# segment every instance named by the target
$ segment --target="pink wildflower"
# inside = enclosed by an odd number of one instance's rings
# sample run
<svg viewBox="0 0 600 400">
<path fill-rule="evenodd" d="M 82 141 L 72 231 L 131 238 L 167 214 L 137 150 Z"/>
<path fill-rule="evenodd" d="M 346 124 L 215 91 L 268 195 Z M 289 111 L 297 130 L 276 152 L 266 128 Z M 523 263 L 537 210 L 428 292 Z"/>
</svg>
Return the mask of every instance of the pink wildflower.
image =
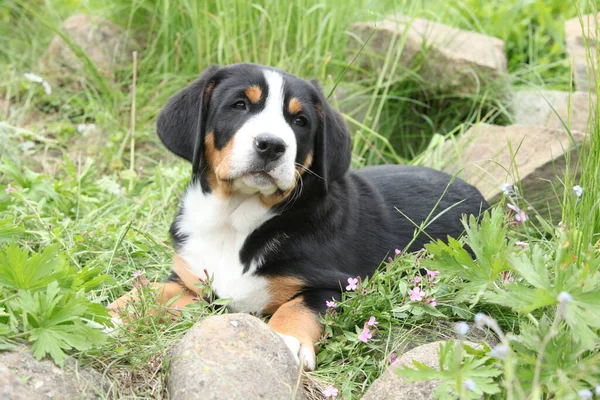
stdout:
<svg viewBox="0 0 600 400">
<path fill-rule="evenodd" d="M 394 353 L 391 353 L 389 357 L 390 361 L 391 365 L 392 364 L 396 361 L 397 357 L 398 356 Z"/>
<path fill-rule="evenodd" d="M 426 269 L 427 275 L 428 276 L 432 278 L 433 280 L 439 273 L 439 271 L 433 271 Z"/>
<path fill-rule="evenodd" d="M 327 299 L 326 304 L 327 308 L 334 308 L 335 306 L 335 302 L 333 301 L 328 301 Z"/>
<path fill-rule="evenodd" d="M 357 286 L 358 280 L 357 278 L 351 278 L 351 277 L 347 279 L 348 284 L 345 289 L 349 291 L 356 290 Z"/>
<path fill-rule="evenodd" d="M 327 399 L 335 397 L 338 395 L 338 389 L 333 386 L 328 386 L 322 391 L 323 397 L 324 395 Z"/>
<path fill-rule="evenodd" d="M 433 307 L 436 307 L 437 305 L 436 298 L 431 298 L 427 303 Z"/>
<path fill-rule="evenodd" d="M 425 292 L 420 290 L 421 289 L 417 286 L 416 286 L 411 290 L 409 292 L 411 302 L 412 301 L 421 301 L 423 297 L 425 294 Z"/>
<path fill-rule="evenodd" d="M 10 183 L 9 183 L 5 189 L 5 193 L 8 195 L 13 191 L 17 190 L 16 189 L 12 187 Z"/>
<path fill-rule="evenodd" d="M 416 283 L 417 283 L 421 282 L 422 278 L 421 277 L 417 275 L 414 279 Z"/>
<path fill-rule="evenodd" d="M 518 224 L 524 222 L 528 219 L 524 211 L 511 204 L 507 204 L 508 208 L 510 208 L 513 212 L 514 210 L 514 217 L 517 225 Z"/>
<path fill-rule="evenodd" d="M 378 322 L 374 316 L 371 316 L 369 320 L 366 324 L 369 326 L 373 326 L 378 324 Z"/>
<path fill-rule="evenodd" d="M 397 256 L 401 254 L 401 250 L 397 249 L 395 249 L 395 255 Z"/>
<path fill-rule="evenodd" d="M 528 247 L 528 243 L 526 242 L 516 240 L 515 244 L 522 249 L 526 249 Z"/>
<path fill-rule="evenodd" d="M 516 282 L 515 281 L 514 277 L 510 276 L 508 276 L 508 277 L 504 279 L 504 283 L 505 285 L 512 282 Z"/>
<path fill-rule="evenodd" d="M 132 278 L 136 278 L 140 276 L 142 273 L 142 271 L 141 270 L 137 270 L 132 274 Z"/>
<path fill-rule="evenodd" d="M 367 341 L 372 338 L 372 334 L 371 333 L 367 327 L 365 327 L 362 332 L 358 335 L 358 339 L 363 342 L 365 343 L 369 342 Z"/>
</svg>

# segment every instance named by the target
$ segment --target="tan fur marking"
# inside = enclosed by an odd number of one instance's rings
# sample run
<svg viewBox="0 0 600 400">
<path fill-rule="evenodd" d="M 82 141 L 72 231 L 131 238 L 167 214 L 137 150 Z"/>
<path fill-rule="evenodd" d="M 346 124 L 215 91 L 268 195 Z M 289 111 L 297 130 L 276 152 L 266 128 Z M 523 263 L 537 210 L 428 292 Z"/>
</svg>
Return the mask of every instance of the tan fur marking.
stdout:
<svg viewBox="0 0 600 400">
<path fill-rule="evenodd" d="M 175 307 L 182 309 L 187 305 L 195 302 L 197 297 L 196 293 L 192 292 L 185 287 L 176 282 L 168 282 L 164 283 L 153 283 L 148 285 L 156 290 L 152 293 L 156 295 L 156 301 L 161 305 L 166 305 L 172 299 L 179 296 L 173 303 L 169 304 L 169 312 L 173 313 L 177 313 Z M 113 302 L 109 305 L 110 313 L 113 317 L 123 317 L 128 303 L 140 301 L 138 289 L 134 289 Z M 153 307 L 148 310 L 150 315 L 155 316 L 162 310 L 156 307 Z"/>
<path fill-rule="evenodd" d="M 318 319 L 317 314 L 304 305 L 302 297 L 298 297 L 280 306 L 272 316 L 268 324 L 274 331 L 285 335 L 292 336 L 299 340 L 301 345 L 314 352 L 316 342 L 318 342 L 323 331 L 323 328 Z"/>
<path fill-rule="evenodd" d="M 299 173 L 302 174 L 306 172 L 306 170 L 310 168 L 312 164 L 313 158 L 312 153 L 308 153 L 303 164 L 303 166 L 306 168 L 299 168 Z"/>
<path fill-rule="evenodd" d="M 295 114 L 299 113 L 302 109 L 302 104 L 301 104 L 299 99 L 294 97 L 289 101 L 288 108 L 289 113 L 294 114 Z"/>
<path fill-rule="evenodd" d="M 211 131 L 206 134 L 204 150 L 209 169 L 208 172 L 208 182 L 215 195 L 221 198 L 230 198 L 233 192 L 231 185 L 228 179 L 233 145 L 233 137 L 225 147 L 220 150 L 216 149 L 214 142 L 214 132 Z"/>
<path fill-rule="evenodd" d="M 268 284 L 267 290 L 270 296 L 270 301 L 262 311 L 262 314 L 273 315 L 282 304 L 288 302 L 293 297 L 300 292 L 303 286 L 303 282 L 299 279 L 294 277 L 272 277 L 268 279 L 269 283 Z"/>
<path fill-rule="evenodd" d="M 201 281 L 195 274 L 191 272 L 186 262 L 180 256 L 176 254 L 173 258 L 173 264 L 172 269 L 178 276 L 182 282 L 185 287 L 190 291 L 196 294 L 200 294 L 200 289 L 196 286 Z"/>
<path fill-rule="evenodd" d="M 254 104 L 258 103 L 261 100 L 262 96 L 262 89 L 258 86 L 252 86 L 248 88 L 244 91 L 244 92 L 250 101 Z"/>
</svg>

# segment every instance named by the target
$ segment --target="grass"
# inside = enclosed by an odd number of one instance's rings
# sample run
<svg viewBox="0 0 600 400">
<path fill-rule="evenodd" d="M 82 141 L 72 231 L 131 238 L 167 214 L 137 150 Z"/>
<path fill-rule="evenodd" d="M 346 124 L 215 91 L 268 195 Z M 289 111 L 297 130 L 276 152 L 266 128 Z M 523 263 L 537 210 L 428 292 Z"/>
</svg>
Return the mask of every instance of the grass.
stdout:
<svg viewBox="0 0 600 400">
<path fill-rule="evenodd" d="M 23 290 L 32 296 L 42 292 L 39 279 L 21 280 L 3 274 L 16 264 L 6 261 L 10 242 L 21 252 L 23 271 L 36 271 L 36 257 L 53 244 L 66 271 L 60 283 L 62 307 L 82 289 L 89 308 L 72 314 L 100 324 L 107 318 L 99 306 L 131 289 L 133 272 L 140 269 L 148 281 L 162 281 L 169 271 L 172 252 L 167 232 L 190 171 L 187 165 L 168 154 L 155 137 L 153 122 L 166 99 L 211 63 L 256 62 L 277 66 L 307 78 L 317 77 L 328 91 L 338 84 L 351 95 L 333 94 L 331 101 L 344 109 L 354 138 L 353 167 L 388 162 L 440 165 L 428 156 L 446 140 L 477 122 L 509 123 L 511 110 L 504 89 L 485 84 L 478 93 L 467 95 L 443 91 L 418 76 L 421 60 L 406 68 L 398 62 L 402 54 L 392 49 L 386 57 L 387 73 L 366 73 L 356 65 L 347 66 L 346 44 L 353 39 L 348 26 L 354 21 L 373 21 L 391 10 L 432 19 L 505 39 L 511 86 L 572 90 L 563 34 L 564 20 L 595 9 L 587 2 L 540 1 L 425 1 L 418 2 L 353 0 L 349 2 L 301 0 L 290 2 L 212 2 L 149 0 L 107 2 L 63 0 L 32 3 L 8 0 L 0 10 L 0 186 L 16 188 L 0 196 L 0 348 L 32 338 L 40 324 L 32 319 L 14 319 L 24 313 L 24 303 L 14 301 Z M 326 332 L 316 371 L 307 376 L 314 387 L 336 385 L 345 399 L 358 398 L 389 365 L 389 356 L 421 342 L 453 335 L 452 321 L 471 320 L 478 311 L 493 316 L 502 330 L 522 336 L 510 343 L 513 358 L 496 363 L 484 354 L 462 355 L 465 366 L 483 360 L 484 371 L 502 371 L 494 381 L 507 398 L 536 398 L 536 393 L 562 393 L 568 399 L 587 386 L 599 385 L 600 377 L 591 366 L 598 352 L 582 338 L 570 359 L 554 354 L 567 346 L 569 334 L 578 335 L 573 324 L 588 326 L 586 321 L 561 318 L 555 297 L 538 309 L 525 300 L 515 304 L 500 299 L 519 297 L 504 282 L 509 273 L 523 289 L 535 287 L 524 266 L 538 245 L 544 260 L 538 273 L 547 275 L 549 294 L 559 287 L 574 294 L 576 310 L 584 309 L 575 293 L 598 293 L 597 267 L 600 227 L 600 126 L 596 109 L 588 144 L 579 151 L 580 178 L 572 171 L 561 177 L 565 190 L 556 192 L 562 209 L 562 225 L 536 218 L 536 211 L 528 210 L 529 223 L 509 226 L 512 219 L 506 211 L 482 233 L 477 231 L 463 240 L 481 240 L 486 249 L 493 244 L 492 231 L 506 240 L 496 243 L 496 252 L 484 251 L 473 268 L 482 275 L 466 276 L 437 262 L 460 257 L 454 250 L 432 245 L 428 254 L 403 254 L 383 265 L 380 272 L 344 298 L 325 318 Z M 66 340 L 63 351 L 80 357 L 115 381 L 113 397 L 157 398 L 165 393 L 166 356 L 169 349 L 197 319 L 223 310 L 211 304 L 202 304 L 175 321 L 144 320 L 118 339 L 104 338 L 91 348 Z M 38 61 L 63 20 L 77 11 L 102 16 L 124 27 L 141 45 L 137 61 L 135 93 L 132 97 L 133 59 L 108 79 L 87 59 L 82 75 L 46 94 L 41 86 L 23 79 L 25 71 L 46 75 Z M 423 265 L 443 273 L 423 288 L 428 299 L 436 297 L 437 307 L 407 301 L 416 271 Z M 367 345 L 356 339 L 369 316 L 377 317 L 379 330 Z M 443 381 L 461 391 L 461 365 L 450 363 Z M 82 271 L 95 271 L 99 286 L 82 287 L 75 284 Z M 534 380 L 538 354 L 549 357 L 542 379 Z M 547 349 L 533 348 L 527 337 L 549 338 Z M 570 188 L 577 183 L 585 189 L 580 199 L 572 194 Z M 580 377 L 567 372 L 579 366 L 590 365 Z M 568 378 L 553 381 L 558 363 Z M 593 344 L 598 345 L 598 326 L 591 326 Z M 527 250 L 516 249 L 515 240 L 530 243 Z M 564 271 L 580 280 L 569 287 Z M 95 124 L 82 134 L 76 129 L 79 124 Z M 524 208 L 526 199 L 504 199 Z M 502 265 L 485 271 L 483 265 Z M 421 371 L 420 379 L 433 373 Z"/>
</svg>

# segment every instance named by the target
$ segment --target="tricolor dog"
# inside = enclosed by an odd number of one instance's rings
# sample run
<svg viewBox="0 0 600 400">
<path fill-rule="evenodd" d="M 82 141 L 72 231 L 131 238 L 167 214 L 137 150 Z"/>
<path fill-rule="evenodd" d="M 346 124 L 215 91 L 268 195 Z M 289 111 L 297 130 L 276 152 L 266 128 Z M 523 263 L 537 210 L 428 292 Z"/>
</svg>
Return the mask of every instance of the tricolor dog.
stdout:
<svg viewBox="0 0 600 400">
<path fill-rule="evenodd" d="M 417 250 L 430 240 L 461 235 L 461 214 L 479 214 L 488 206 L 477 189 L 444 173 L 429 168 L 387 165 L 350 171 L 351 137 L 340 114 L 328 104 L 318 84 L 274 68 L 251 64 L 236 64 L 224 67 L 212 67 L 170 99 L 158 117 L 157 128 L 159 137 L 169 150 L 192 163 L 193 175 L 182 199 L 170 232 L 175 246 L 173 272 L 166 283 L 160 285 L 160 301 L 165 302 L 179 295 L 173 304 L 181 307 L 192 302 L 198 291 L 197 284 L 207 270 L 212 279 L 213 290 L 221 298 L 230 298 L 231 311 L 270 314 L 269 326 L 282 337 L 286 344 L 307 369 L 315 369 L 315 345 L 323 331 L 318 315 L 326 310 L 326 300 L 338 298 L 349 277 L 370 276 L 392 250 L 406 247 L 413 240 L 415 225 L 434 219 L 407 249 Z M 133 297 L 127 296 L 115 301 L 114 308 L 121 307 Z"/>
</svg>

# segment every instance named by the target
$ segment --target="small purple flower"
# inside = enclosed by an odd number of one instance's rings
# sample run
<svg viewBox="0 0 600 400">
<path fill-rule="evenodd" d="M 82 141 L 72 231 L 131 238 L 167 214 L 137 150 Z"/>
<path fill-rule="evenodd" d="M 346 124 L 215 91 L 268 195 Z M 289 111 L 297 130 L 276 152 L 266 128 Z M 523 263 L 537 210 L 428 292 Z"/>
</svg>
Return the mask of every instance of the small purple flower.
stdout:
<svg viewBox="0 0 600 400">
<path fill-rule="evenodd" d="M 397 249 L 395 249 L 395 255 L 397 256 L 401 254 L 401 250 Z"/>
<path fill-rule="evenodd" d="M 436 279 L 435 278 L 439 273 L 439 271 L 433 271 L 426 269 L 427 275 L 428 276 L 432 278 L 432 279 Z"/>
<path fill-rule="evenodd" d="M 414 279 L 415 282 L 417 283 L 421 282 L 422 278 L 420 276 L 416 275 Z"/>
<path fill-rule="evenodd" d="M 509 276 L 505 278 L 503 282 L 504 282 L 505 285 L 509 283 L 514 283 L 515 281 L 514 277 L 510 276 Z"/>
<path fill-rule="evenodd" d="M 433 298 L 427 301 L 428 304 L 435 308 L 437 305 L 437 303 L 436 298 Z"/>
<path fill-rule="evenodd" d="M 367 327 L 365 327 L 362 332 L 358 335 L 358 339 L 363 342 L 366 343 L 372 338 L 372 334 L 371 333 Z"/>
<path fill-rule="evenodd" d="M 397 357 L 398 356 L 394 353 L 391 353 L 389 357 L 390 363 L 392 364 L 396 361 Z"/>
<path fill-rule="evenodd" d="M 324 390 L 322 390 L 323 397 L 324 396 L 328 399 L 339 396 L 338 395 L 338 389 L 333 386 L 329 385 L 331 386 L 327 386 Z"/>
<path fill-rule="evenodd" d="M 424 295 L 425 297 L 425 292 L 421 290 L 418 286 L 416 286 L 411 290 L 409 292 L 411 302 L 412 301 L 421 301 L 423 297 Z"/>
<path fill-rule="evenodd" d="M 366 324 L 369 326 L 373 326 L 378 324 L 378 322 L 374 316 L 371 316 L 369 320 Z"/>
<path fill-rule="evenodd" d="M 142 272 L 141 270 L 137 270 L 132 274 L 132 278 L 136 278 L 140 276 L 141 274 L 142 276 Z"/>
<path fill-rule="evenodd" d="M 358 280 L 359 279 L 350 277 L 347 281 L 348 283 L 347 287 L 346 285 L 346 290 L 350 291 L 355 290 L 356 290 L 358 282 Z"/>
<path fill-rule="evenodd" d="M 510 208 L 514 213 L 514 217 L 517 224 L 524 222 L 528 219 L 524 211 L 511 204 L 507 204 L 508 208 Z"/>
<path fill-rule="evenodd" d="M 326 300 L 326 304 L 327 308 L 333 308 L 337 305 L 335 305 L 335 301 L 332 301 Z"/>
</svg>

